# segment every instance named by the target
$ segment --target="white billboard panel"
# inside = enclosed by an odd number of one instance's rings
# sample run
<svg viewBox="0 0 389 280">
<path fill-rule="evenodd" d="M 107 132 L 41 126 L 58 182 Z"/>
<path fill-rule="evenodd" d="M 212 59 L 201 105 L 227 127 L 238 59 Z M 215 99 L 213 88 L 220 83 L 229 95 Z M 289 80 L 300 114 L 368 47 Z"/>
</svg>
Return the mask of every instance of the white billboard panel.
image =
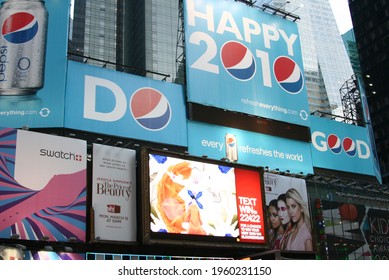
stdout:
<svg viewBox="0 0 389 280">
<path fill-rule="evenodd" d="M 136 166 L 136 152 L 133 150 L 97 144 L 93 144 L 93 188 L 92 204 L 94 212 L 95 239 L 132 242 L 136 241 Z"/>
</svg>

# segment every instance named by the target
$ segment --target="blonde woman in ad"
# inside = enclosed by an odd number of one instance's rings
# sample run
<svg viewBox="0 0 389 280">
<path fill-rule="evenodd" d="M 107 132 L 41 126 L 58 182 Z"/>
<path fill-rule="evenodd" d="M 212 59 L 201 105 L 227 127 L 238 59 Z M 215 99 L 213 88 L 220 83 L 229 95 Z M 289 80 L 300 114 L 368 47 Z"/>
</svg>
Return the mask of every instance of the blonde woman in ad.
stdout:
<svg viewBox="0 0 389 280">
<path fill-rule="evenodd" d="M 296 189 L 292 188 L 285 193 L 286 199 L 286 203 L 289 215 L 292 222 L 292 229 L 286 243 L 286 250 L 303 251 L 312 251 L 313 247 L 310 218 L 308 207 L 306 202 L 302 198 L 299 192 Z"/>
</svg>

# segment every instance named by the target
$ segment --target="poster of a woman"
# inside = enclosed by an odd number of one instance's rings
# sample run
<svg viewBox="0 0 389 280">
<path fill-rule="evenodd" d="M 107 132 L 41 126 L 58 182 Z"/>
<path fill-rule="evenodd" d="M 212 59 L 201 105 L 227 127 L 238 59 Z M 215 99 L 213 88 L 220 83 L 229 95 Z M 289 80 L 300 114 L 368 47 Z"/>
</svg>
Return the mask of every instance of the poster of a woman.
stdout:
<svg viewBox="0 0 389 280">
<path fill-rule="evenodd" d="M 271 249 L 276 249 L 288 251 L 314 251 L 313 244 L 311 218 L 308 202 L 308 198 L 305 180 L 299 178 L 283 176 L 278 174 L 264 173 L 265 195 L 268 212 L 269 222 L 269 236 L 274 238 L 270 245 Z M 276 230 L 280 234 L 276 235 L 275 222 L 271 222 L 274 218 L 276 212 L 280 222 L 282 230 Z"/>
</svg>

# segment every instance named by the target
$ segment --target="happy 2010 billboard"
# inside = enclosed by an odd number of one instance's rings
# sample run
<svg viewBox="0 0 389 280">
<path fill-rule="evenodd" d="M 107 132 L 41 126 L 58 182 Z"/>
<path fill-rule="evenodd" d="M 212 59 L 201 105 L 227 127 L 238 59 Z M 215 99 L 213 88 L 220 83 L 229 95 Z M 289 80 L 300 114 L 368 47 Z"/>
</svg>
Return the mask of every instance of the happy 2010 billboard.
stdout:
<svg viewBox="0 0 389 280">
<path fill-rule="evenodd" d="M 297 124 L 308 126 L 309 109 L 303 72 L 303 67 L 299 35 L 296 23 L 268 13 L 254 7 L 250 7 L 238 2 L 223 0 L 205 0 L 199 1 L 185 0 L 185 30 L 186 64 L 188 101 L 191 102 Z"/>
</svg>

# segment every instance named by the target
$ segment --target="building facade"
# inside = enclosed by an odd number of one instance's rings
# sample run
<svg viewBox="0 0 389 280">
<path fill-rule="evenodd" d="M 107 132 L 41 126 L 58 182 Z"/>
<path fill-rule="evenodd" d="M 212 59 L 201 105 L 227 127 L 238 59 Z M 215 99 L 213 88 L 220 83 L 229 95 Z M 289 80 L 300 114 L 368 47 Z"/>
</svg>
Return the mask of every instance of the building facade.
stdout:
<svg viewBox="0 0 389 280">
<path fill-rule="evenodd" d="M 350 79 L 353 74 L 352 68 L 328 0 L 298 0 L 286 1 L 282 0 L 266 1 L 256 1 L 254 5 L 259 5 L 268 3 L 273 6 L 296 15 L 300 18 L 297 22 L 300 34 L 305 76 L 310 108 L 311 113 L 317 112 L 324 117 L 344 116 L 340 91 L 340 89 L 346 80 Z"/>
<path fill-rule="evenodd" d="M 389 120 L 389 83 L 387 76 L 389 69 L 389 2 L 386 0 L 381 0 L 372 2 L 361 0 L 353 0 L 349 2 L 350 11 L 353 23 L 355 36 L 360 59 L 362 74 L 368 97 L 368 101 L 376 145 L 381 168 L 381 171 L 384 183 L 389 183 L 389 128 L 387 124 Z"/>
<path fill-rule="evenodd" d="M 99 66 L 103 66 L 112 69 L 116 69 L 115 64 L 123 64 L 123 56 L 124 52 L 123 39 L 124 39 L 123 32 L 124 2 L 120 0 L 100 1 L 77 0 L 73 2 L 71 25 L 71 30 L 69 38 L 69 51 L 71 59 L 76 60 L 91 59 L 89 63 Z"/>
<path fill-rule="evenodd" d="M 350 30 L 343 34 L 342 37 L 347 52 L 349 56 L 352 67 L 355 74 L 360 76 L 362 75 L 360 63 L 357 46 L 355 38 L 354 30 L 350 28 Z"/>
<path fill-rule="evenodd" d="M 176 54 L 178 19 L 178 1 L 172 0 L 164 1 L 146 0 L 148 1 L 125 0 L 95 1 L 87 0 L 74 0 L 72 7 L 73 14 L 69 43 L 69 53 L 72 60 L 88 59 L 87 63 L 143 76 L 151 77 L 157 80 L 173 81 L 176 74 Z"/>
</svg>

